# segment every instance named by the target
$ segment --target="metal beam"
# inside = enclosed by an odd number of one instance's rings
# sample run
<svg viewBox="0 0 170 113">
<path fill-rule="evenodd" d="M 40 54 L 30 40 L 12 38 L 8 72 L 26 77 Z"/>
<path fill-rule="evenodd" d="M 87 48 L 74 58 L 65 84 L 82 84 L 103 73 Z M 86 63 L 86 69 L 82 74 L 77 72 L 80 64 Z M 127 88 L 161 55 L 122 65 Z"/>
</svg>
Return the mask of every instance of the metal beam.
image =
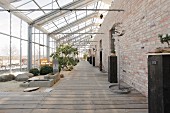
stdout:
<svg viewBox="0 0 170 113">
<path fill-rule="evenodd" d="M 78 8 L 80 9 L 76 8 L 72 9 L 68 8 L 70 9 L 59 8 L 57 9 L 44 9 L 43 8 L 43 12 L 46 11 L 58 11 L 56 10 L 61 11 L 66 11 L 64 10 L 68 11 L 72 11 L 70 12 L 75 11 L 115 11 L 122 12 L 126 10 L 122 9 L 89 9 L 85 8 L 87 9 Z M 42 11 L 41 9 L 16 9 L 6 10 L 0 9 L 0 11 L 7 11 L 16 12 L 21 11 L 19 12 L 32 11 L 30 12 L 38 11 Z"/>
<path fill-rule="evenodd" d="M 34 24 L 41 25 L 42 25 L 48 22 L 52 21 L 57 18 L 62 16 L 68 13 L 70 13 L 70 11 L 68 10 L 62 10 L 64 11 L 59 10 L 55 10 L 51 12 L 40 17 L 32 22 L 33 26 Z M 76 8 L 83 7 L 88 4 L 95 2 L 96 0 L 95 1 L 93 0 L 94 1 L 88 0 L 77 0 L 73 2 L 62 7 L 62 9 L 69 9 L 70 8 L 75 9 Z"/>
<path fill-rule="evenodd" d="M 75 46 L 91 46 L 86 44 L 80 45 L 82 44 L 78 45 L 72 45 Z"/>
<path fill-rule="evenodd" d="M 99 42 L 97 41 L 79 41 L 82 42 Z"/>
<path fill-rule="evenodd" d="M 28 60 L 27 58 L 28 62 L 28 69 L 29 71 L 32 67 L 32 28 L 33 28 L 30 24 L 28 27 Z"/>
<path fill-rule="evenodd" d="M 49 61 L 50 51 L 50 39 L 49 35 L 47 35 L 47 40 L 46 42 L 47 46 L 46 53 L 47 55 L 46 57 Z"/>
<path fill-rule="evenodd" d="M 78 34 L 103 34 L 105 33 L 93 32 L 80 33 L 69 32 L 67 33 L 50 33 L 52 34 L 56 34 L 54 35 L 59 34 L 71 34 L 69 35 Z M 31 33 L 34 34 L 50 34 L 48 33 Z"/>
<path fill-rule="evenodd" d="M 56 30 L 55 30 L 49 34 L 57 33 L 60 33 L 65 30 L 70 29 L 68 28 L 73 27 L 77 25 L 90 19 L 98 16 L 98 13 L 93 13 L 89 15 L 80 19 L 75 21 L 60 28 Z"/>
</svg>

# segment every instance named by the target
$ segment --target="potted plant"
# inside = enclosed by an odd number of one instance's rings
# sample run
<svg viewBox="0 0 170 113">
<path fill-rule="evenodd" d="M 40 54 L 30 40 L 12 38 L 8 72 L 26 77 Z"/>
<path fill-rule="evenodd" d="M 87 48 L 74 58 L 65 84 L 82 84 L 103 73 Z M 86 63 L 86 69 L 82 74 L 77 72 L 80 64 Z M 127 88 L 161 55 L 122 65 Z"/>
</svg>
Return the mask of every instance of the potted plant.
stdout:
<svg viewBox="0 0 170 113">
<path fill-rule="evenodd" d="M 158 51 L 159 49 L 161 53 L 170 53 L 170 35 L 166 34 L 164 37 L 162 34 L 159 34 L 158 36 L 160 39 L 160 41 L 162 44 L 167 43 L 168 47 L 166 47 L 158 49 Z"/>
<path fill-rule="evenodd" d="M 169 97 L 170 85 L 169 83 L 170 79 L 169 75 L 170 75 L 170 39 L 170 35 L 166 34 L 167 35 L 163 35 L 161 34 L 157 36 L 160 38 L 160 41 L 162 44 L 167 43 L 168 47 L 163 47 L 155 48 L 157 49 L 153 52 L 151 53 L 157 53 L 155 54 L 149 54 L 148 59 L 148 99 L 149 109 L 149 113 L 157 113 L 155 112 L 162 113 L 166 113 L 170 111 L 166 108 L 169 108 L 170 106 L 168 102 L 169 102 Z M 160 54 L 157 54 L 158 53 Z"/>
<path fill-rule="evenodd" d="M 116 56 L 116 53 L 114 48 L 112 48 L 111 52 L 111 56 Z"/>
<path fill-rule="evenodd" d="M 170 35 L 166 34 L 166 35 L 159 34 L 158 36 L 160 39 L 160 41 L 162 44 L 167 43 L 168 47 L 159 47 L 154 50 L 154 51 L 148 53 L 170 53 Z"/>
</svg>

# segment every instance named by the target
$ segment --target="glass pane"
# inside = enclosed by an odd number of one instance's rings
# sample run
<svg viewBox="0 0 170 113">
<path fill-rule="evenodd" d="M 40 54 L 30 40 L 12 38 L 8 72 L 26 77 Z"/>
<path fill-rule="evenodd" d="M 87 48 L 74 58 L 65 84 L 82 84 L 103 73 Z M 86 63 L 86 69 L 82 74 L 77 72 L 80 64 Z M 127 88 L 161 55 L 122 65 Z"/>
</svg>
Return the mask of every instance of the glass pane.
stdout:
<svg viewBox="0 0 170 113">
<path fill-rule="evenodd" d="M 0 12 L 0 21 L 1 19 L 0 26 L 0 32 L 6 33 L 9 34 L 10 32 L 10 17 L 9 13 L 5 12 Z M 0 9 L 1 9 L 1 8 L 0 7 Z"/>
<path fill-rule="evenodd" d="M 43 15 L 44 15 L 44 13 L 40 11 L 35 11 L 31 13 L 27 15 L 27 16 L 33 20 Z"/>
<path fill-rule="evenodd" d="M 57 5 L 55 0 L 53 1 L 53 5 L 51 2 L 41 7 L 43 9 L 55 9 L 59 8 L 58 5 Z M 51 12 L 50 10 L 49 12 Z M 43 0 L 41 0 L 41 1 L 42 1 Z"/>
<path fill-rule="evenodd" d="M 56 25 L 59 27 L 59 28 L 65 26 L 67 23 L 65 21 L 59 24 Z"/>
<path fill-rule="evenodd" d="M 39 68 L 39 45 L 37 44 L 35 44 L 35 67 L 38 68 Z"/>
<path fill-rule="evenodd" d="M 44 46 L 44 51 L 43 49 L 44 53 L 44 58 L 46 58 L 47 54 L 47 48 L 48 47 Z"/>
<path fill-rule="evenodd" d="M 47 30 L 50 32 L 52 32 L 56 30 L 57 28 L 58 27 L 53 27 Z"/>
<path fill-rule="evenodd" d="M 37 33 L 33 35 L 35 35 L 35 42 L 38 43 L 39 43 L 39 30 L 35 29 L 35 33 Z"/>
<path fill-rule="evenodd" d="M 24 5 L 18 8 L 21 9 L 27 9 L 25 10 L 30 9 L 38 9 L 38 6 L 33 2 L 29 2 L 29 3 Z"/>
<path fill-rule="evenodd" d="M 22 71 L 26 71 L 27 69 L 27 56 L 28 52 L 27 54 L 28 48 L 28 42 L 26 41 L 22 41 Z"/>
<path fill-rule="evenodd" d="M 43 26 L 45 29 L 50 29 L 56 26 L 51 22 L 50 23 Z"/>
<path fill-rule="evenodd" d="M 10 61 L 9 60 L 10 52 L 9 47 L 10 39 L 9 41 L 10 37 L 8 36 L 7 36 L 0 34 L 0 41 L 1 39 L 0 44 L 0 74 L 4 73 L 9 72 L 9 67 Z"/>
<path fill-rule="evenodd" d="M 41 60 L 42 58 L 46 58 L 44 56 L 44 47 L 42 46 L 40 46 L 40 56 Z"/>
<path fill-rule="evenodd" d="M 43 34 L 40 34 L 40 44 L 43 45 L 43 40 L 44 42 L 43 35 Z M 41 31 L 41 33 L 42 33 L 42 32 Z"/>
<path fill-rule="evenodd" d="M 15 36 L 20 38 L 20 26 L 21 22 L 20 19 L 13 15 L 12 16 L 12 26 L 11 27 L 12 31 L 10 32 L 12 32 L 12 36 Z"/>
<path fill-rule="evenodd" d="M 22 21 L 22 32 L 21 30 L 22 34 L 22 37 L 20 38 L 28 40 L 28 24 L 26 22 Z"/>
<path fill-rule="evenodd" d="M 65 6 L 65 5 L 70 3 L 74 1 L 72 0 L 64 0 L 64 3 L 63 0 L 57 0 L 60 6 L 61 7 Z"/>
<path fill-rule="evenodd" d="M 11 63 L 12 71 L 15 72 L 20 71 L 20 39 L 18 39 L 12 38 L 12 43 L 11 48 L 12 46 L 11 55 L 12 56 L 11 59 L 12 59 Z"/>
<path fill-rule="evenodd" d="M 35 0 L 36 3 L 41 7 L 42 7 L 50 3 L 52 3 L 52 0 Z"/>
<path fill-rule="evenodd" d="M 20 1 L 11 3 L 13 6 L 18 7 L 27 3 L 28 4 L 27 2 L 33 1 L 31 0 L 22 0 Z"/>
</svg>

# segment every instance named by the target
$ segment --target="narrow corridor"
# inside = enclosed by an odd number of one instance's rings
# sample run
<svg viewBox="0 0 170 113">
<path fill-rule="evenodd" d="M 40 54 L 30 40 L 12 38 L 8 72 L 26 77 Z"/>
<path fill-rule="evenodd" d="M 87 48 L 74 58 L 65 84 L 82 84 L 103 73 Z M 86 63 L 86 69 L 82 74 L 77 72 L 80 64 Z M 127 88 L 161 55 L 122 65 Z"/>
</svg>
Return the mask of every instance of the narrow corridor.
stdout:
<svg viewBox="0 0 170 113">
<path fill-rule="evenodd" d="M 75 69 L 58 82 L 59 83 L 52 87 L 54 89 L 50 92 L 40 92 L 20 93 L 16 93 L 0 92 L 0 113 L 148 113 L 148 107 L 146 98 L 137 91 L 133 91 L 129 94 L 115 94 L 109 90 L 109 85 L 111 85 L 107 80 L 107 73 L 101 73 L 97 67 L 92 67 L 89 63 L 85 61 L 81 61 L 75 68 Z"/>
</svg>

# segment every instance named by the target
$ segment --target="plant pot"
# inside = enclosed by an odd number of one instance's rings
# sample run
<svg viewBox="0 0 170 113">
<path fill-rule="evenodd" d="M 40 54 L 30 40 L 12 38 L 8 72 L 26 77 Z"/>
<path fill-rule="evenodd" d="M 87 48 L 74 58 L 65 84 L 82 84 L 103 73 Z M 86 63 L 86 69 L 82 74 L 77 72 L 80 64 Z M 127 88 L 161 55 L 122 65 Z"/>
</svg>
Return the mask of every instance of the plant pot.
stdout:
<svg viewBox="0 0 170 113">
<path fill-rule="evenodd" d="M 111 53 L 110 56 L 116 56 L 116 53 Z"/>
<path fill-rule="evenodd" d="M 158 48 L 157 48 L 153 51 L 148 53 L 170 53 L 170 47 L 163 47 L 165 48 L 160 47 Z"/>
</svg>

